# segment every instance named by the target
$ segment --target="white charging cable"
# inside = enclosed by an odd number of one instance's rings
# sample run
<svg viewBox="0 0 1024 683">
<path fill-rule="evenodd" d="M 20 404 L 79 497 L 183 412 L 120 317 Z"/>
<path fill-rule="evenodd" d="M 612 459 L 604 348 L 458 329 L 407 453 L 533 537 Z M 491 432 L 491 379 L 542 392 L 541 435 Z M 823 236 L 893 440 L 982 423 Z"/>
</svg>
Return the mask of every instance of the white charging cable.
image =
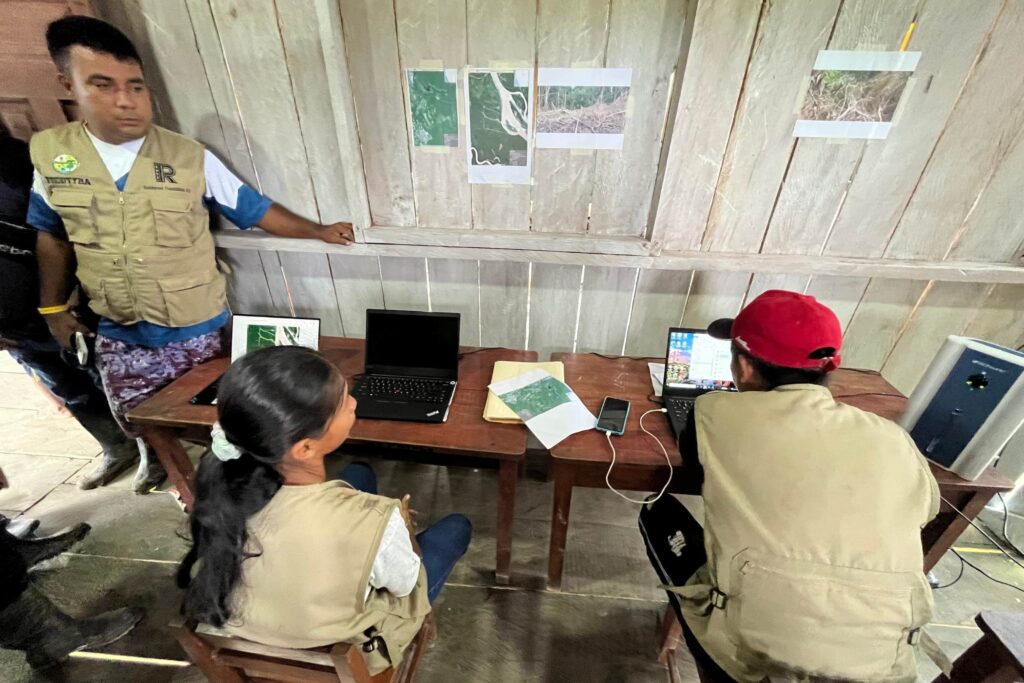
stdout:
<svg viewBox="0 0 1024 683">
<path fill-rule="evenodd" d="M 605 432 L 612 454 L 612 459 L 605 478 L 607 487 L 615 494 L 631 503 L 642 505 L 656 502 L 663 496 L 671 482 L 673 474 L 672 463 L 665 447 L 658 437 L 646 429 L 643 422 L 644 418 L 651 413 L 666 413 L 667 409 L 662 408 L 650 410 L 642 414 L 639 421 L 640 429 L 657 442 L 664 455 L 668 469 L 668 477 L 658 494 L 651 500 L 637 500 L 626 495 L 614 488 L 610 482 L 610 476 L 616 461 L 616 450 L 612 441 L 610 432 Z"/>
</svg>

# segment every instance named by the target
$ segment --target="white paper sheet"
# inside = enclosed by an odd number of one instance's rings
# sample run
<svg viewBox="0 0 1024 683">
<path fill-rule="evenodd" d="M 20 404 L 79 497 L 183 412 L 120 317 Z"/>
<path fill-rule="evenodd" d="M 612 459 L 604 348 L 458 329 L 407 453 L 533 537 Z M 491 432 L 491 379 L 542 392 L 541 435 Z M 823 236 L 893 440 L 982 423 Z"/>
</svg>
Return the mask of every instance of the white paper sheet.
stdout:
<svg viewBox="0 0 1024 683">
<path fill-rule="evenodd" d="M 663 390 L 663 383 L 665 371 L 665 363 L 659 363 L 649 362 L 648 364 L 654 395 L 658 397 L 662 396 Z"/>
<path fill-rule="evenodd" d="M 888 138 L 901 102 L 911 83 L 910 73 L 916 69 L 921 56 L 921 52 L 820 50 L 812 70 L 810 87 L 793 130 L 793 137 L 860 139 L 878 140 Z M 860 97 L 868 114 L 858 110 L 862 106 L 858 97 L 850 101 L 849 89 L 834 84 L 840 82 L 856 81 L 859 85 L 848 86 L 855 92 L 860 88 Z M 893 78 L 901 78 L 900 88 L 893 88 Z M 830 107 L 821 105 L 832 101 L 836 104 Z M 842 99 L 837 98 L 832 92 L 842 93 Z M 902 77 L 892 76 L 902 72 Z"/>
<path fill-rule="evenodd" d="M 546 448 L 550 449 L 572 434 L 594 428 L 597 422 L 596 418 L 582 403 L 571 388 L 542 369 L 538 369 L 523 375 L 489 385 L 489 389 L 522 419 L 527 427 Z"/>
</svg>

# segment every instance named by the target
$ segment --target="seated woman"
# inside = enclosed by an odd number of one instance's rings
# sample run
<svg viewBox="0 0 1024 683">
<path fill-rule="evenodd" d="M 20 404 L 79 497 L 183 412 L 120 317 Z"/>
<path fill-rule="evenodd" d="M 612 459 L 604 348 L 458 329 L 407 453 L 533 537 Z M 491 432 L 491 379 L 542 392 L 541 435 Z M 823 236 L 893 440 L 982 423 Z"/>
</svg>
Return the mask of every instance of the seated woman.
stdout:
<svg viewBox="0 0 1024 683">
<path fill-rule="evenodd" d="M 192 547 L 179 568 L 177 584 L 186 590 L 182 611 L 187 617 L 223 628 L 244 638 L 276 646 L 307 648 L 342 642 L 364 643 L 378 637 L 384 641 L 365 657 L 373 674 L 398 663 L 407 645 L 413 640 L 452 568 L 468 547 L 472 526 L 463 515 L 451 514 L 418 535 L 413 535 L 407 496 L 400 501 L 376 495 L 374 472 L 365 464 L 348 465 L 337 480 L 326 480 L 324 458 L 342 445 L 355 421 L 355 403 L 339 370 L 316 351 L 298 347 L 276 347 L 252 351 L 233 363 L 221 381 L 217 398 L 219 422 L 213 428 L 213 457 L 205 457 L 198 468 L 196 501 L 191 516 Z"/>
</svg>

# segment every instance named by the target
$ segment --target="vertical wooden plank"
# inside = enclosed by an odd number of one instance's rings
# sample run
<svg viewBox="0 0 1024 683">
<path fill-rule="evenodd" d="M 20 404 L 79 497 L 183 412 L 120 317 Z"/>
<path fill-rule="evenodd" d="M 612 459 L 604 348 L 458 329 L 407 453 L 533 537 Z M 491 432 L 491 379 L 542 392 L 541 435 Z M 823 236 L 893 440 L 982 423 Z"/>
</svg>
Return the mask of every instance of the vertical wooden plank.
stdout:
<svg viewBox="0 0 1024 683">
<path fill-rule="evenodd" d="M 612 67 L 627 66 L 632 67 L 632 80 L 622 150 L 595 150 L 594 188 L 589 229 L 590 233 L 643 236 L 646 232 L 658 167 L 673 72 L 680 55 L 686 8 L 686 0 L 612 0 L 605 65 Z"/>
<path fill-rule="evenodd" d="M 911 196 L 959 95 L 960 91 L 991 26 L 1003 4 L 1000 0 L 978 0 L 970 3 L 950 2 L 927 2 L 921 12 L 909 49 L 923 52 L 911 88 L 904 94 L 900 116 L 887 139 L 867 143 L 858 172 L 851 183 L 825 250 L 828 255 L 881 257 L 887 242 Z"/>
<path fill-rule="evenodd" d="M 535 58 L 536 0 L 504 0 L 497 4 L 489 0 L 467 0 L 467 53 L 469 66 L 483 68 L 534 68 Z M 493 185 L 473 184 L 471 189 L 473 224 L 475 229 L 505 229 L 528 230 L 530 226 L 530 185 L 498 184 Z"/>
<path fill-rule="evenodd" d="M 449 259 L 427 259 L 427 265 L 431 310 L 441 312 L 456 312 L 460 314 L 460 340 L 463 345 L 479 346 L 481 335 L 479 281 L 479 266 L 477 261 Z"/>
<path fill-rule="evenodd" d="M 803 293 L 808 283 L 808 276 L 804 274 L 760 273 L 753 275 L 744 301 L 745 305 L 764 292 L 770 290 L 788 290 Z"/>
<path fill-rule="evenodd" d="M 492 261 L 481 261 L 479 265 L 480 269 L 480 300 L 481 346 L 497 346 L 520 349 L 526 347 L 527 313 L 529 294 L 529 264 Z"/>
<path fill-rule="evenodd" d="M 532 191 L 532 229 L 536 231 L 586 233 L 593 186 L 594 154 L 591 150 L 534 149 L 534 183 Z M 538 5 L 537 30 L 537 63 L 546 67 L 598 67 L 603 65 L 611 0 L 581 0 L 574 2 L 559 0 L 539 0 Z"/>
<path fill-rule="evenodd" d="M 777 2 L 765 4 L 747 75 L 747 84 L 742 95 L 725 157 L 702 246 L 706 251 L 754 252 L 758 251 L 794 146 L 792 134 L 798 100 L 818 51 L 826 44 L 839 5 L 838 0 L 823 0 L 812 3 Z"/>
<path fill-rule="evenodd" d="M 661 356 L 665 353 L 668 328 L 679 326 L 682 319 L 693 271 L 670 271 L 645 269 L 640 272 L 633 301 L 626 341 L 625 354 L 633 356 Z"/>
<path fill-rule="evenodd" d="M 716 0 L 698 3 L 692 39 L 675 119 L 672 126 L 661 191 L 654 224 L 653 240 L 670 250 L 699 250 L 709 215 L 746 69 L 762 3 L 749 0 Z"/>
<path fill-rule="evenodd" d="M 352 90 L 363 154 L 363 161 L 371 217 L 374 225 L 389 226 L 412 226 L 416 225 L 409 152 L 393 2 L 369 0 L 339 0 Z"/>
<path fill-rule="evenodd" d="M 622 354 L 638 271 L 634 268 L 586 266 L 583 275 L 583 282 L 580 300 L 579 322 L 576 337 L 576 352 L 594 352 L 613 355 Z"/>
<path fill-rule="evenodd" d="M 284 272 L 285 281 L 290 292 L 296 313 L 300 317 L 315 317 L 321 320 L 321 334 L 328 336 L 344 336 L 345 332 L 339 312 L 333 278 L 326 254 L 307 252 L 289 252 L 281 251 L 277 253 Z"/>
<path fill-rule="evenodd" d="M 762 253 L 820 254 L 834 218 L 868 142 L 863 140 L 835 140 L 812 138 L 798 139 L 764 242 Z M 872 0 L 847 0 L 843 4 L 827 48 L 833 50 L 871 49 L 876 50 L 898 50 L 904 35 L 915 14 L 919 0 L 893 0 L 883 3 Z"/>
<path fill-rule="evenodd" d="M 905 325 L 915 306 L 929 284 L 924 281 L 873 279 L 867 287 L 860 303 L 845 330 L 842 352 L 843 366 L 880 370 L 893 347 L 899 339 Z"/>
<path fill-rule="evenodd" d="M 1021 248 L 1024 244 L 1024 192 L 1020 192 L 1024 176 L 1024 127 L 1022 127 L 1011 149 L 997 169 L 976 204 L 969 212 L 960 230 L 960 236 L 947 257 L 953 260 L 1012 262 L 1020 263 Z"/>
<path fill-rule="evenodd" d="M 241 178 L 254 187 L 259 186 L 234 93 L 234 89 L 227 67 L 208 0 L 185 0 L 194 33 L 195 43 L 202 62 L 201 67 L 209 86 L 217 118 L 224 137 L 226 147 L 220 151 L 222 160 Z"/>
<path fill-rule="evenodd" d="M 415 199 L 416 223 L 421 226 L 471 228 L 472 220 L 466 155 L 461 145 L 466 143 L 466 114 L 464 107 L 463 79 L 456 78 L 456 91 L 459 114 L 460 147 L 417 147 L 412 143 L 408 104 L 409 98 L 406 70 L 412 68 L 442 68 L 462 70 L 466 63 L 466 0 L 398 0 L 395 4 L 402 88 L 405 93 L 405 111 L 412 167 L 412 187 Z"/>
<path fill-rule="evenodd" d="M 313 0 L 315 8 L 320 41 L 326 67 L 325 74 L 325 85 L 330 97 L 333 126 L 341 156 L 339 161 L 346 169 L 344 177 L 348 205 L 357 236 L 362 237 L 361 232 L 370 227 L 372 222 L 355 107 L 340 11 L 337 0 Z"/>
<path fill-rule="evenodd" d="M 539 263 L 533 264 L 529 306 L 529 329 L 528 348 L 538 352 L 540 361 L 547 360 L 552 352 L 572 351 L 574 347 L 582 272 L 583 266 Z"/>
<path fill-rule="evenodd" d="M 739 312 L 753 275 L 746 273 L 712 272 L 696 272 L 693 277 L 682 320 L 682 327 L 703 329 L 716 319 L 735 316 Z"/>
<path fill-rule="evenodd" d="M 330 254 L 329 259 L 338 306 L 346 337 L 365 337 L 365 311 L 369 308 L 384 308 L 384 300 L 379 259 L 374 256 L 351 256 L 336 254 Z"/>
<path fill-rule="evenodd" d="M 299 213 L 316 217 L 316 206 L 305 153 L 282 44 L 272 0 L 211 0 L 211 8 L 234 89 L 234 94 L 244 125 L 262 192 Z M 296 174 L 295 169 L 304 169 Z"/>
<path fill-rule="evenodd" d="M 909 394 L 913 389 L 948 335 L 961 334 L 992 285 L 977 283 L 935 282 L 916 311 L 882 368 L 882 372 L 889 381 L 903 393 Z"/>
<path fill-rule="evenodd" d="M 867 278 L 829 276 L 813 276 L 804 292 L 816 298 L 835 312 L 840 321 L 842 328 L 846 330 L 871 279 Z"/>
<path fill-rule="evenodd" d="M 348 203 L 345 176 L 353 167 L 342 162 L 329 91 L 323 88 L 327 69 L 318 32 L 314 0 L 276 0 L 276 6 L 289 75 L 309 172 L 314 191 L 317 212 L 322 223 L 329 223 L 352 218 Z"/>
<path fill-rule="evenodd" d="M 230 271 L 226 278 L 228 286 L 228 298 L 232 312 L 238 314 L 269 315 L 287 314 L 287 310 L 276 307 L 271 296 L 259 252 L 255 250 L 217 248 L 217 258 L 228 266 Z"/>
<path fill-rule="evenodd" d="M 1014 284 L 1000 284 L 994 286 L 965 329 L 964 334 L 1013 348 L 1019 347 L 1024 341 L 1024 315 L 1021 310 L 1024 306 L 1024 285 Z"/>
<path fill-rule="evenodd" d="M 945 128 L 943 133 L 885 252 L 888 258 L 943 258 L 956 238 L 956 234 L 1024 126 L 1024 78 L 1006 79 L 1006 73 L 1020 73 L 1024 68 L 1024 52 L 1020 48 L 1024 27 L 1024 13 L 1018 5 L 1007 5 L 993 29 L 990 41 L 981 55 Z"/>
<path fill-rule="evenodd" d="M 384 306 L 390 310 L 417 310 L 426 311 L 430 310 L 427 281 L 426 258 L 389 257 L 379 257 Z"/>
</svg>

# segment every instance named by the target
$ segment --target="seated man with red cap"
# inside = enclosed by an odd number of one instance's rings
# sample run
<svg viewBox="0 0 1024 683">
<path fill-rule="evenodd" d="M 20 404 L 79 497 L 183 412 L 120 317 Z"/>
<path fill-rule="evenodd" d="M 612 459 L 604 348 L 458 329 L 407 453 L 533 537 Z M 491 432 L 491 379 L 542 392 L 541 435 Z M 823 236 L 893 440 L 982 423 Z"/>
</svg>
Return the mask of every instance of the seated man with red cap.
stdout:
<svg viewBox="0 0 1024 683">
<path fill-rule="evenodd" d="M 705 515 L 703 529 L 677 500 L 666 496 L 642 509 L 640 525 L 650 556 L 682 623 L 685 639 L 707 680 L 761 681 L 767 677 L 805 680 L 916 681 L 915 648 L 932 613 L 932 593 L 924 574 L 920 529 L 938 513 L 939 491 L 928 466 L 907 433 L 894 422 L 836 401 L 827 387 L 828 374 L 840 365 L 841 327 L 833 312 L 810 296 L 773 289 L 752 300 L 735 318 L 715 321 L 708 333 L 732 343 L 732 373 L 740 392 L 712 392 L 697 399 L 690 428 L 682 434 L 680 448 L 687 474 L 701 481 Z"/>
</svg>

